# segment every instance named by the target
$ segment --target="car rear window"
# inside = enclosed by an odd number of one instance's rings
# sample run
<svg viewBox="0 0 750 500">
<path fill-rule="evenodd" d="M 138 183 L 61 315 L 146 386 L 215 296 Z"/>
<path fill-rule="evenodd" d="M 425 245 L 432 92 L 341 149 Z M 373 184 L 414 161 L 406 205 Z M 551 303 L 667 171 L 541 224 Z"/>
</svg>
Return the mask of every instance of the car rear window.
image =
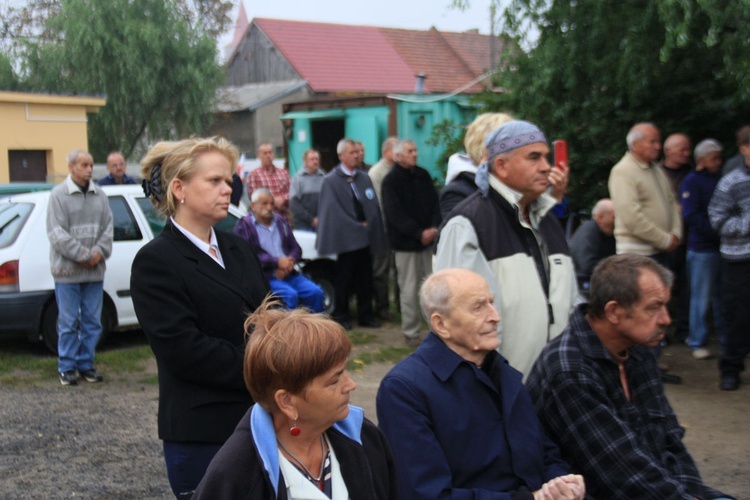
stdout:
<svg viewBox="0 0 750 500">
<path fill-rule="evenodd" d="M 12 203 L 0 204 L 0 248 L 8 247 L 15 241 L 26 221 L 34 206 L 32 203 Z"/>
</svg>

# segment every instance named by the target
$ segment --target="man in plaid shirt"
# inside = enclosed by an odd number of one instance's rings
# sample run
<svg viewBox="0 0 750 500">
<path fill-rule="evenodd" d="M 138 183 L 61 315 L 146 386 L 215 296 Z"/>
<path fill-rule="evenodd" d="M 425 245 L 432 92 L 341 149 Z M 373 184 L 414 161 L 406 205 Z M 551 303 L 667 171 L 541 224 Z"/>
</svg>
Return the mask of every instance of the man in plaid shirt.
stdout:
<svg viewBox="0 0 750 500">
<path fill-rule="evenodd" d="M 273 163 L 274 155 L 274 148 L 272 144 L 268 143 L 263 143 L 257 147 L 257 156 L 260 161 L 260 166 L 251 171 L 248 176 L 247 191 L 248 198 L 251 198 L 253 190 L 260 188 L 265 188 L 272 192 L 274 199 L 274 205 L 275 209 L 281 216 L 285 218 L 286 222 L 291 224 L 289 209 L 289 193 L 291 182 L 290 177 L 286 169 L 277 168 Z"/>
<path fill-rule="evenodd" d="M 547 435 L 560 446 L 562 457 L 586 478 L 588 493 L 595 498 L 620 499 L 695 499 L 727 498 L 723 494 L 704 485 L 693 460 L 682 442 L 684 432 L 666 398 L 654 355 L 648 349 L 661 341 L 671 321 L 667 311 L 673 274 L 648 257 L 631 254 L 621 254 L 602 261 L 594 270 L 591 281 L 589 304 L 580 305 L 574 312 L 566 331 L 547 345 L 534 365 L 526 384 Z"/>
</svg>

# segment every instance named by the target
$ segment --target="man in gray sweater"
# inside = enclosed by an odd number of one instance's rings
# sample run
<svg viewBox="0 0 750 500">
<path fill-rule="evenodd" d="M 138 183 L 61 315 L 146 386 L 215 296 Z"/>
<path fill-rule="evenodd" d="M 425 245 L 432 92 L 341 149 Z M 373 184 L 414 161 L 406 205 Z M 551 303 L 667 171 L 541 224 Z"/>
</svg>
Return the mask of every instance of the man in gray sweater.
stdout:
<svg viewBox="0 0 750 500">
<path fill-rule="evenodd" d="M 87 382 L 99 382 L 103 379 L 94 366 L 94 351 L 102 331 L 101 318 L 105 261 L 111 254 L 113 237 L 113 221 L 106 194 L 91 180 L 93 169 L 93 158 L 88 152 L 74 149 L 67 157 L 70 175 L 51 191 L 47 215 L 47 233 L 50 243 L 50 265 L 55 284 L 55 295 L 59 313 L 57 326 L 58 334 L 58 368 L 61 385 L 77 385 L 77 373 Z"/>
</svg>

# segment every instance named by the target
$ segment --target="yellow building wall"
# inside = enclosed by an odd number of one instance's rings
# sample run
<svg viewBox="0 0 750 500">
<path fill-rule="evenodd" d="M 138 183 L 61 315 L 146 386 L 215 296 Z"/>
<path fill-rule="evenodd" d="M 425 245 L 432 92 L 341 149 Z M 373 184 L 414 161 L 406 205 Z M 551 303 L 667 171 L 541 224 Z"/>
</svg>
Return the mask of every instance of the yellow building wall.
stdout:
<svg viewBox="0 0 750 500">
<path fill-rule="evenodd" d="M 52 182 L 60 182 L 68 173 L 66 154 L 75 149 L 88 150 L 87 121 L 87 113 L 95 112 L 107 102 L 104 98 L 76 97 L 10 92 L 0 92 L 0 183 L 10 182 L 9 150 L 45 150 L 47 159 L 47 181 Z M 104 161 L 95 157 L 95 161 Z"/>
</svg>

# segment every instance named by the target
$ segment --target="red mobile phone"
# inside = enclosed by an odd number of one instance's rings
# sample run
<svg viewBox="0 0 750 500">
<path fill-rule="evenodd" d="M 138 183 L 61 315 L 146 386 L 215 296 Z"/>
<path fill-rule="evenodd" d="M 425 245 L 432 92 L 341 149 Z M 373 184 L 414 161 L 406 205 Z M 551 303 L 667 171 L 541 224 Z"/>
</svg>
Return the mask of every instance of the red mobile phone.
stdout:
<svg viewBox="0 0 750 500">
<path fill-rule="evenodd" d="M 565 140 L 557 140 L 553 142 L 554 156 L 554 161 L 555 165 L 558 169 L 562 169 L 561 163 L 565 163 L 567 165 L 568 160 L 568 156 L 567 143 Z"/>
</svg>

